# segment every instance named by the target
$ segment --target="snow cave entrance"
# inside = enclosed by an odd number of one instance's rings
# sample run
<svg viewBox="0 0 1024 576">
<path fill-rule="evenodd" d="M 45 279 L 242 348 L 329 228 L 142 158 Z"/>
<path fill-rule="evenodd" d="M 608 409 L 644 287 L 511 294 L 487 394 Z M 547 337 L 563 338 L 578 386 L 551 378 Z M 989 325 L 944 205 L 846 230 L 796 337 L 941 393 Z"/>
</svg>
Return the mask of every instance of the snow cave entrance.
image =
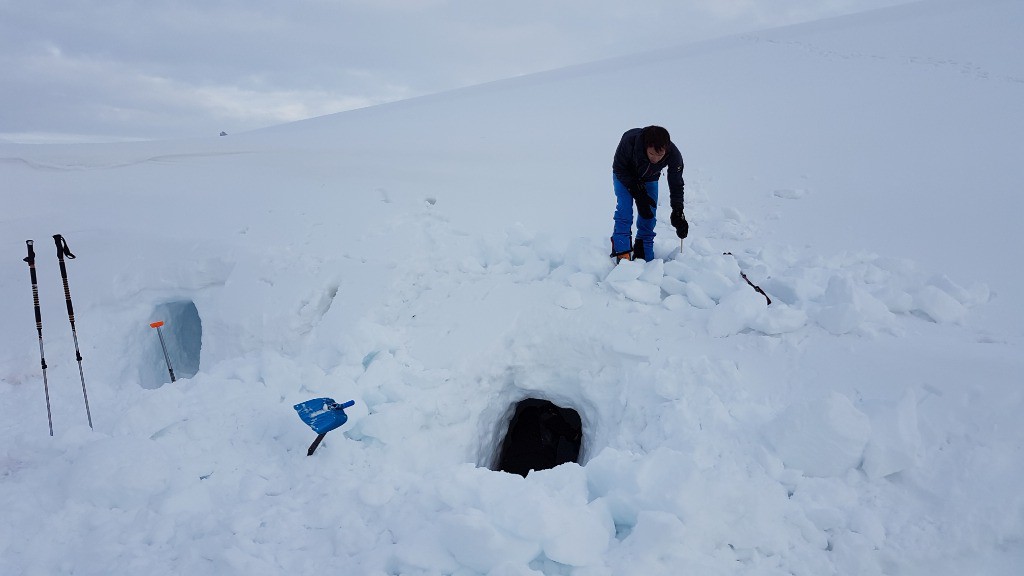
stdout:
<svg viewBox="0 0 1024 576">
<path fill-rule="evenodd" d="M 196 304 L 190 300 L 184 300 L 164 303 L 156 306 L 153 312 L 151 321 L 164 321 L 160 329 L 176 379 L 191 378 L 199 371 L 202 342 L 202 324 Z M 141 375 L 141 384 L 143 388 L 152 389 L 158 388 L 171 381 L 163 351 L 155 329 L 146 328 L 154 333 L 150 335 L 145 366 Z"/>
<path fill-rule="evenodd" d="M 579 461 L 583 440 L 582 421 L 578 412 L 571 408 L 560 407 L 547 400 L 532 398 L 526 398 L 516 404 L 500 447 L 494 469 L 527 477 L 528 471 L 549 469 L 564 463 Z"/>
</svg>

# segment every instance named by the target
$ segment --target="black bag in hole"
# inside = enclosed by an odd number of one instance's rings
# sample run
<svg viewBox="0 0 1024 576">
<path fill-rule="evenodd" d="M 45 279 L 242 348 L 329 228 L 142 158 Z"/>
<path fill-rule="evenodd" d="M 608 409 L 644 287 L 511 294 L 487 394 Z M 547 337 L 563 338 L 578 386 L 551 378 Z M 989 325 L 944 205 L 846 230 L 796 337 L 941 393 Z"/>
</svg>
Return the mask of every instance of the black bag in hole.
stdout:
<svg viewBox="0 0 1024 576">
<path fill-rule="evenodd" d="M 582 423 L 579 414 L 573 409 L 559 407 L 549 401 L 530 398 L 521 401 L 517 404 L 502 444 L 497 470 L 524 476 L 531 470 L 549 469 L 564 463 L 578 461 L 582 442 Z"/>
</svg>

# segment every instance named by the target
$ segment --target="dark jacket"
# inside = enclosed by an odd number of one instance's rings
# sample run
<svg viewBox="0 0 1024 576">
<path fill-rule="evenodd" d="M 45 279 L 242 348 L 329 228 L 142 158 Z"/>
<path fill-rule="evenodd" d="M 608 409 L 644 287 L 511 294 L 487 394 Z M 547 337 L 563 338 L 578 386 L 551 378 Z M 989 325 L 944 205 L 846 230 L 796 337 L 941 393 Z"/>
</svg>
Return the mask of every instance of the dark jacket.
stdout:
<svg viewBox="0 0 1024 576">
<path fill-rule="evenodd" d="M 669 187 L 671 208 L 682 210 L 684 202 L 683 157 L 674 143 L 669 142 L 664 159 L 653 165 L 647 156 L 643 138 L 643 128 L 634 128 L 624 133 L 616 150 L 613 162 L 613 173 L 634 196 L 643 190 L 641 182 L 657 181 L 660 177 L 662 169 L 668 167 L 667 178 Z"/>
</svg>

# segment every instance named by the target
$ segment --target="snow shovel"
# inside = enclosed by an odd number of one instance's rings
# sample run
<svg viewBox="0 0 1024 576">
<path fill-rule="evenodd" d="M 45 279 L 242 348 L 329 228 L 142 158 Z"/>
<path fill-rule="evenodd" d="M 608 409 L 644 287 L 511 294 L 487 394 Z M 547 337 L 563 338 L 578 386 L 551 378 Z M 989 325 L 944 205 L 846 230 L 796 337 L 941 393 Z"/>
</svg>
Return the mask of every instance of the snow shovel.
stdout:
<svg viewBox="0 0 1024 576">
<path fill-rule="evenodd" d="M 307 456 L 311 456 L 315 451 L 327 433 L 345 424 L 348 418 L 343 409 L 354 406 L 355 402 L 351 400 L 339 405 L 332 398 L 314 398 L 293 406 L 301 419 L 315 431 L 318 435 L 307 451 Z"/>
</svg>

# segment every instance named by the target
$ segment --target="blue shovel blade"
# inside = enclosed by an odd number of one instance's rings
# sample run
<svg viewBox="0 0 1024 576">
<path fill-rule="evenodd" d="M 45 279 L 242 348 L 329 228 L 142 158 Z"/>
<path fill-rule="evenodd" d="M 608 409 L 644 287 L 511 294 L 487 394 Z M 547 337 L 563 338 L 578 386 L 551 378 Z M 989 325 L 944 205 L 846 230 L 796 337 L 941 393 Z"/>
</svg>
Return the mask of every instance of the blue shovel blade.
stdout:
<svg viewBox="0 0 1024 576">
<path fill-rule="evenodd" d="M 351 401 L 339 406 L 332 398 L 317 398 L 294 405 L 299 417 L 318 434 L 324 434 L 341 426 L 346 423 L 348 418 L 343 409 L 355 404 Z"/>
</svg>

